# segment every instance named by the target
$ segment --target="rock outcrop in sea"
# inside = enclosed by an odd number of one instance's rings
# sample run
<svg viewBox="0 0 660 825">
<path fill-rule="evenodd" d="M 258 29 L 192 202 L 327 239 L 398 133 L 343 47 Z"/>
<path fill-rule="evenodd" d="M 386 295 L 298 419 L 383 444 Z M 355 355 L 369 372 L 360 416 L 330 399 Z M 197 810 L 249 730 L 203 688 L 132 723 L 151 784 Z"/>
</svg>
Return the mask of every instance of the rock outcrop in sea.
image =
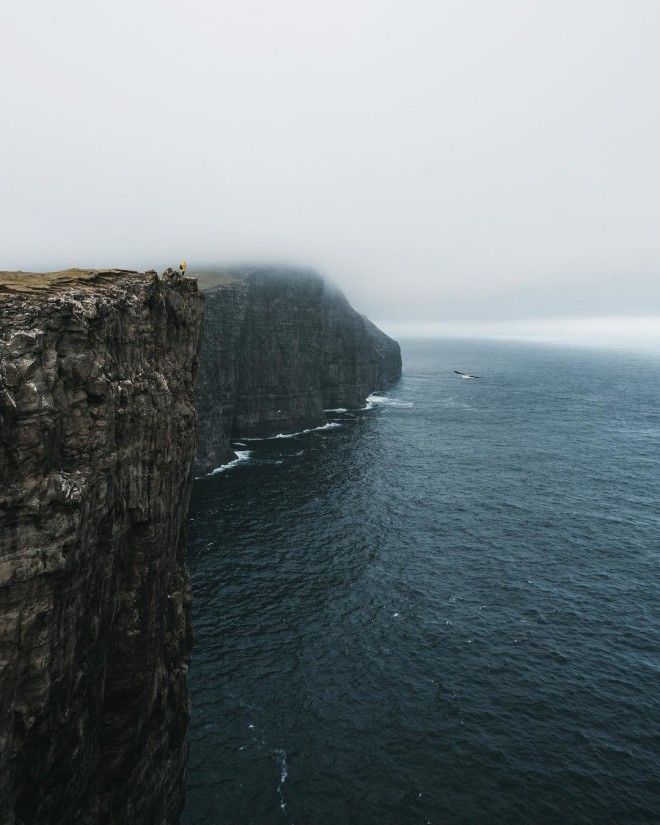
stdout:
<svg viewBox="0 0 660 825">
<path fill-rule="evenodd" d="M 188 708 L 186 677 L 192 637 L 189 619 L 190 588 L 185 561 L 185 522 L 189 497 L 196 422 L 194 390 L 203 300 L 195 282 L 169 272 L 160 280 L 155 273 L 71 270 L 43 275 L 0 273 L 0 822 L 15 825 L 93 825 L 108 823 L 176 823 L 183 802 Z"/>
<path fill-rule="evenodd" d="M 323 424 L 327 420 L 323 409 L 361 407 L 370 393 L 382 389 L 401 375 L 401 358 L 399 345 L 351 307 L 344 295 L 313 271 L 280 267 L 244 267 L 206 279 L 211 285 L 205 292 L 205 308 L 197 395 L 199 426 L 196 472 L 209 472 L 232 458 L 231 440 L 294 431 Z"/>
</svg>

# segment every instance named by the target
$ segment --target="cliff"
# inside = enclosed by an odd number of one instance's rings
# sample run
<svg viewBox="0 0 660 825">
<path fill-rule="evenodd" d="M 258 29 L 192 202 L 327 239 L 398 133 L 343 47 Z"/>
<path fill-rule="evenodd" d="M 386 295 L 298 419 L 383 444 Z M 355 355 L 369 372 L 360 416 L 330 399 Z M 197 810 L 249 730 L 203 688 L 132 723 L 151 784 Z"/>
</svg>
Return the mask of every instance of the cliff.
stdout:
<svg viewBox="0 0 660 825">
<path fill-rule="evenodd" d="M 366 397 L 399 377 L 401 370 L 400 346 L 352 308 L 342 293 L 330 286 L 313 271 L 268 267 L 238 269 L 215 278 L 215 284 L 206 289 L 198 390 L 199 431 L 196 467 L 198 472 L 209 472 L 232 456 L 231 441 L 240 437 L 264 435 L 316 426 L 325 422 L 324 408 L 353 408 L 363 405 Z M 214 283 L 207 275 L 205 283 Z"/>
<path fill-rule="evenodd" d="M 45 275 L 0 273 L 0 822 L 33 825 L 175 823 L 183 803 L 188 707 L 186 680 L 191 634 L 188 615 L 190 596 L 185 560 L 185 527 L 195 435 L 194 380 L 203 306 L 196 283 L 171 274 L 159 280 L 154 273 L 73 270 Z"/>
<path fill-rule="evenodd" d="M 190 589 L 185 562 L 185 525 L 195 447 L 196 416 L 194 393 L 203 300 L 195 282 L 170 272 L 163 276 L 119 270 L 69 270 L 46 274 L 0 273 L 0 824 L 5 825 L 174 825 L 183 806 L 188 708 L 186 677 L 192 637 L 189 620 Z M 231 439 L 324 424 L 324 408 L 362 406 L 367 395 L 398 377 L 402 365 L 398 345 L 350 307 L 344 296 L 312 272 L 259 268 L 223 275 L 206 293 L 198 397 L 200 470 L 211 470 L 231 456 Z"/>
</svg>

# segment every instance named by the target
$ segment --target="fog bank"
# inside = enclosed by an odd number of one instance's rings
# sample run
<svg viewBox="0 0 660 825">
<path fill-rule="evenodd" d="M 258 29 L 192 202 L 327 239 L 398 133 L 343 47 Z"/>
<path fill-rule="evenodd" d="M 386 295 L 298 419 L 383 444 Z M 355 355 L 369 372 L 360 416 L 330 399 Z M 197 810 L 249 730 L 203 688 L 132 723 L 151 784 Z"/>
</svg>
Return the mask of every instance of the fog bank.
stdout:
<svg viewBox="0 0 660 825">
<path fill-rule="evenodd" d="M 376 317 L 432 323 L 442 320 L 660 314 L 660 94 L 660 4 L 652 0 L 413 0 L 403 3 L 392 0 L 281 0 L 277 3 L 155 0 L 100 2 L 96 0 L 28 1 L 3 8 L 2 105 L 3 196 L 0 200 L 0 268 L 47 269 L 74 266 L 164 267 L 187 257 L 191 266 L 234 260 L 287 262 L 316 267 L 339 284 L 358 308 Z"/>
</svg>

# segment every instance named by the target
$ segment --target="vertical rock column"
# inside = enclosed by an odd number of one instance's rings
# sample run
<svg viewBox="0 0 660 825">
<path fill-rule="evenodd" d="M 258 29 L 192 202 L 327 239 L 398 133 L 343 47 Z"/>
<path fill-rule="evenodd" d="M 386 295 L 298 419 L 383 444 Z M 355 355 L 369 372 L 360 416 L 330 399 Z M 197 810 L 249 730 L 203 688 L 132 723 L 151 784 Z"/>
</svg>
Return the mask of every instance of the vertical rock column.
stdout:
<svg viewBox="0 0 660 825">
<path fill-rule="evenodd" d="M 43 275 L 0 273 L 0 822 L 35 825 L 176 822 L 184 800 L 188 705 L 186 678 L 191 643 L 189 582 L 185 561 L 185 527 L 195 443 L 194 386 L 203 303 L 195 282 L 170 274 L 73 270 Z"/>
</svg>

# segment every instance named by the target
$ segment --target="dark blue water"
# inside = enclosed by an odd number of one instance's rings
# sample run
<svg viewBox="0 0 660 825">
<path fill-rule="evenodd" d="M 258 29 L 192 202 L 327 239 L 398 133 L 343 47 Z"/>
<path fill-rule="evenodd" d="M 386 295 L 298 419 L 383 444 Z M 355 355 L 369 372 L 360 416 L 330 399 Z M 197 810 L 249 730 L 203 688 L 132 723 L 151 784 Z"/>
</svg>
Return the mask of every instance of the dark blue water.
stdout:
<svg viewBox="0 0 660 825">
<path fill-rule="evenodd" d="M 379 825 L 474 823 L 660 823 L 660 592 L 659 588 L 660 360 L 650 356 L 480 341 L 407 341 L 403 342 L 404 378 L 369 410 L 332 416 L 343 426 L 291 438 L 248 443 L 252 459 L 195 484 L 189 535 L 197 641 L 191 673 L 192 719 L 188 803 L 183 822 L 220 824 Z M 452 373 L 456 367 L 484 377 L 470 382 Z"/>
</svg>

